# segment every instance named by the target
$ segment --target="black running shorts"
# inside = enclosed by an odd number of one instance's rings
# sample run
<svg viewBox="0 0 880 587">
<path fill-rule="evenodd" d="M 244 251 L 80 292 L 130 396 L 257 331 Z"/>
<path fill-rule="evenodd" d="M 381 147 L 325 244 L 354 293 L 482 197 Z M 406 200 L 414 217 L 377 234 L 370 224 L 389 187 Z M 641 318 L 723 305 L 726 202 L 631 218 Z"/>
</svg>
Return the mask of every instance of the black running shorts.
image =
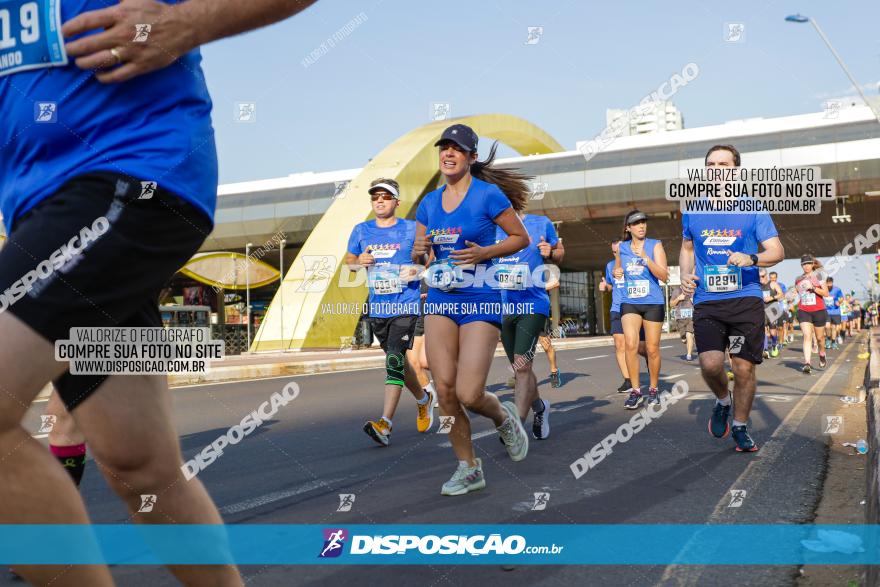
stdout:
<svg viewBox="0 0 880 587">
<path fill-rule="evenodd" d="M 759 365 L 762 361 L 765 313 L 763 299 L 756 297 L 740 297 L 730 299 L 701 302 L 695 306 L 693 319 L 696 345 L 700 352 L 713 351 L 724 351 L 730 347 L 730 354 Z"/>
<path fill-rule="evenodd" d="M 665 312 L 664 304 L 637 304 L 621 303 L 621 316 L 632 313 L 639 314 L 645 321 L 654 322 L 664 322 Z"/>
<path fill-rule="evenodd" d="M 810 323 L 817 327 L 824 327 L 828 320 L 827 310 L 824 309 L 812 312 L 800 309 L 798 309 L 797 314 L 799 323 Z"/>
<path fill-rule="evenodd" d="M 69 180 L 54 194 L 17 219 L 0 254 L 0 311 L 9 311 L 50 342 L 68 338 L 72 327 L 162 327 L 157 305 L 159 293 L 176 271 L 190 259 L 211 231 L 213 222 L 204 213 L 175 195 L 159 187 L 148 199 L 141 199 L 141 180 L 117 174 L 95 172 Z M 73 375 L 66 373 L 53 383 L 68 409 L 74 409 L 101 385 L 107 376 Z"/>
<path fill-rule="evenodd" d="M 418 337 L 424 335 L 424 314 L 420 314 L 417 319 L 414 329 L 414 336 Z"/>
<path fill-rule="evenodd" d="M 503 317 L 501 333 L 501 340 L 509 361 L 513 364 L 515 355 L 520 355 L 533 357 L 539 335 L 543 336 L 544 329 L 548 319 L 546 315 L 540 314 L 526 314 L 522 315 L 507 315 Z"/>
<path fill-rule="evenodd" d="M 836 325 L 840 325 L 841 323 L 841 315 L 839 314 L 832 314 L 828 313 L 828 319 L 831 324 Z"/>
<path fill-rule="evenodd" d="M 412 347 L 418 315 L 404 315 L 384 318 L 370 318 L 371 329 L 378 339 L 381 347 L 387 353 L 396 353 L 403 354 Z"/>
</svg>

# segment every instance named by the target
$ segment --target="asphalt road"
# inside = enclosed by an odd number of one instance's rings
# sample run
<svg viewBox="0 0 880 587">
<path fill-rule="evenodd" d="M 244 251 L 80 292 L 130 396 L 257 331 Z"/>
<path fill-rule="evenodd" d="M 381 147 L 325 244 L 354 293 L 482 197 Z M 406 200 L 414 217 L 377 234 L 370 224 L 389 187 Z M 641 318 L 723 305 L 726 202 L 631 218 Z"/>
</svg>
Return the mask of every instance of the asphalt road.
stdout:
<svg viewBox="0 0 880 587">
<path fill-rule="evenodd" d="M 713 402 L 695 364 L 683 361 L 683 345 L 672 339 L 662 344 L 661 389 L 670 389 L 678 380 L 688 383 L 690 394 L 578 480 L 568 466 L 634 414 L 621 408 L 626 395 L 615 393 L 621 379 L 610 346 L 559 352 L 564 385 L 558 389 L 549 388 L 547 360 L 543 352 L 535 359 L 541 392 L 552 404 L 550 439 L 532 442 L 527 460 L 512 464 L 488 420 L 472 417 L 477 453 L 483 458 L 487 489 L 460 497 L 441 497 L 440 487 L 454 471 L 456 461 L 442 434 L 416 432 L 414 400 L 405 395 L 397 414 L 390 448 L 376 446 L 361 430 L 364 420 L 379 417 L 382 401 L 382 370 L 368 370 L 188 387 L 173 391 L 175 412 L 185 458 L 190 458 L 293 379 L 301 386 L 300 396 L 200 474 L 228 523 L 300 523 L 336 525 L 386 523 L 577 523 L 594 524 L 729 523 L 794 523 L 809 520 L 819 496 L 825 458 L 822 416 L 840 405 L 839 398 L 854 391 L 842 388 L 858 352 L 857 343 L 829 353 L 829 369 L 804 376 L 799 370 L 800 342 L 758 368 L 758 395 L 752 414 L 751 434 L 763 449 L 753 455 L 734 452 L 732 439 L 717 440 L 707 435 L 706 424 Z M 495 566 L 374 566 L 242 567 L 249 585 L 338 585 L 355 580 L 362 584 L 439 586 L 485 584 L 530 585 L 790 585 L 797 570 L 791 567 L 541 566 L 505 569 Z M 81 490 L 94 523 L 123 523 L 129 517 L 90 462 Z M 165 569 L 118 566 L 112 570 L 120 586 L 176 585 Z M 513 397 L 505 385 L 508 373 L 504 359 L 494 360 L 488 386 L 503 398 Z M 534 491 L 550 492 L 549 503 L 545 511 L 531 511 Z M 731 488 L 749 490 L 741 508 L 727 508 Z M 336 512 L 340 493 L 356 494 L 351 512 Z M 650 552 L 650 543 L 626 543 L 619 548 Z M 38 428 L 40 403 L 28 414 L 28 425 Z"/>
</svg>

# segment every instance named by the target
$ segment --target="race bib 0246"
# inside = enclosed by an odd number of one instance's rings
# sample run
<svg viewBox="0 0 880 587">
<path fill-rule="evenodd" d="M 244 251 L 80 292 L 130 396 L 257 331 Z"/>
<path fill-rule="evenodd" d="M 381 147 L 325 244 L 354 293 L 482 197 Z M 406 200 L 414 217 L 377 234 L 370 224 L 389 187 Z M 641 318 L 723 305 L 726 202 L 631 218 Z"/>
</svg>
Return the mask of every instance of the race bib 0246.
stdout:
<svg viewBox="0 0 880 587">
<path fill-rule="evenodd" d="M 704 284 L 706 291 L 713 293 L 721 293 L 737 291 L 741 289 L 742 285 L 742 272 L 740 267 L 728 265 L 707 265 L 704 269 Z"/>
<path fill-rule="evenodd" d="M 0 77 L 22 71 L 66 65 L 68 61 L 61 32 L 60 0 L 2 0 L 0 4 Z"/>
<path fill-rule="evenodd" d="M 626 297 L 633 299 L 646 297 L 649 293 L 650 285 L 648 280 L 626 280 Z"/>
</svg>

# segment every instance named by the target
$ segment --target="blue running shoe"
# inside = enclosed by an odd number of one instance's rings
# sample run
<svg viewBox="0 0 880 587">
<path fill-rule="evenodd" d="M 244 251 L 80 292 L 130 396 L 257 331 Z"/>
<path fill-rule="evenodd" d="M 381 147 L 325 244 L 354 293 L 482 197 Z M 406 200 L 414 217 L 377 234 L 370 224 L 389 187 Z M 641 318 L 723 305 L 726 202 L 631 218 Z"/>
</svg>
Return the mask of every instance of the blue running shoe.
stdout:
<svg viewBox="0 0 880 587">
<path fill-rule="evenodd" d="M 628 398 L 624 404 L 625 409 L 636 409 L 640 407 L 645 400 L 645 399 L 639 390 L 635 389 L 632 389 Z"/>
<path fill-rule="evenodd" d="M 734 426 L 732 429 L 732 436 L 736 444 L 736 452 L 754 452 L 758 450 L 758 447 L 748 433 L 746 425 Z"/>
<path fill-rule="evenodd" d="M 659 396 L 659 390 L 656 388 L 649 388 L 648 397 L 647 401 L 648 405 L 654 404 L 658 405 L 662 403 L 661 402 Z"/>
<path fill-rule="evenodd" d="M 731 405 L 722 405 L 716 401 L 714 408 L 713 406 L 712 414 L 709 421 L 708 428 L 711 435 L 717 438 L 726 438 L 730 432 L 729 418 Z"/>
</svg>

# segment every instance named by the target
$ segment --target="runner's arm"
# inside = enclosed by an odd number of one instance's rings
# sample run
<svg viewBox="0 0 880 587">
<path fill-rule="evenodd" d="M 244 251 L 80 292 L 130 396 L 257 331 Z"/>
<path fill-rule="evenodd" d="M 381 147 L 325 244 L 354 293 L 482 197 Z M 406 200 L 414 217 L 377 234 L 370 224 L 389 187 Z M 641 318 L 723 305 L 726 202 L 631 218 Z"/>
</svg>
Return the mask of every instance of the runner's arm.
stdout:
<svg viewBox="0 0 880 587">
<path fill-rule="evenodd" d="M 168 4 L 154 0 L 123 0 L 118 4 L 97 10 L 85 11 L 62 25 L 62 34 L 68 38 L 92 31 L 98 34 L 88 35 L 66 44 L 66 51 L 80 69 L 97 69 L 96 78 L 103 83 L 123 82 L 137 76 L 166 67 L 188 52 L 203 44 L 265 26 L 292 16 L 312 4 L 315 0 L 201 0 L 190 0 L 177 4 Z M 133 34 L 142 23 L 152 25 L 145 42 L 133 42 Z M 118 61 L 110 49 L 115 49 L 122 64 L 115 68 Z"/>
<path fill-rule="evenodd" d="M 657 242 L 654 248 L 654 257 L 653 261 L 646 253 L 644 257 L 650 271 L 658 280 L 666 282 L 668 275 L 668 268 L 666 255 L 662 243 Z"/>
<path fill-rule="evenodd" d="M 785 252 L 782 243 L 778 237 L 773 237 L 761 242 L 761 244 L 764 250 L 757 254 L 758 262 L 756 265 L 760 267 L 770 267 L 777 264 L 784 259 Z"/>
<path fill-rule="evenodd" d="M 696 276 L 694 275 L 695 267 L 695 255 L 693 241 L 688 239 L 683 239 L 679 257 L 680 276 L 682 288 L 686 293 L 692 293 L 696 286 Z"/>
<path fill-rule="evenodd" d="M 561 237 L 559 237 L 556 245 L 553 248 L 549 260 L 557 265 L 562 263 L 564 257 L 565 251 Z"/>
<path fill-rule="evenodd" d="M 778 302 L 784 298 L 784 294 L 780 286 L 776 282 L 771 282 L 771 289 L 775 290 L 776 293 L 774 294 L 773 299 Z"/>
</svg>

